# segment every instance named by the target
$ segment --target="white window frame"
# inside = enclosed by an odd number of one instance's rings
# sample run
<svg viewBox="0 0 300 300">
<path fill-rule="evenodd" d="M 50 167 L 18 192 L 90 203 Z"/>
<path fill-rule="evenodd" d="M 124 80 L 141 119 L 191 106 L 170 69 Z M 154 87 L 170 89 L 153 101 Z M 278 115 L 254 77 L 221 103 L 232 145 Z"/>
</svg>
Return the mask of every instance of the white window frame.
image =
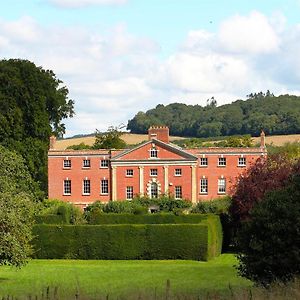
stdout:
<svg viewBox="0 0 300 300">
<path fill-rule="evenodd" d="M 238 166 L 241 167 L 245 167 L 246 165 L 246 157 L 239 157 L 238 160 Z"/>
<path fill-rule="evenodd" d="M 64 159 L 63 162 L 63 168 L 66 169 L 71 169 L 71 160 L 69 159 Z"/>
<path fill-rule="evenodd" d="M 182 199 L 182 186 L 175 186 L 175 190 L 174 188 L 175 194 L 175 199 Z"/>
<path fill-rule="evenodd" d="M 180 168 L 176 168 L 174 172 L 174 176 L 179 176 L 177 177 L 182 176 L 182 169 Z"/>
<path fill-rule="evenodd" d="M 226 162 L 226 157 L 218 157 L 218 167 L 226 167 L 227 161 Z"/>
<path fill-rule="evenodd" d="M 103 159 L 101 160 L 100 161 L 100 168 L 108 168 L 109 166 L 109 160 L 107 159 Z"/>
<path fill-rule="evenodd" d="M 126 177 L 133 177 L 134 171 L 133 169 L 126 169 Z"/>
<path fill-rule="evenodd" d="M 81 194 L 86 195 L 90 195 L 91 191 L 91 183 L 90 179 L 84 179 L 83 182 L 82 192 L 84 192 Z"/>
<path fill-rule="evenodd" d="M 126 189 L 126 200 L 132 200 L 134 195 L 133 190 L 133 186 L 127 186 Z"/>
<path fill-rule="evenodd" d="M 83 162 L 83 168 L 87 168 L 86 169 L 91 167 L 91 163 L 90 159 L 84 159 Z"/>
<path fill-rule="evenodd" d="M 65 179 L 63 183 L 63 195 L 71 195 L 72 189 L 71 180 L 69 179 Z"/>
<path fill-rule="evenodd" d="M 154 169 L 150 169 L 150 176 L 153 177 L 157 177 L 158 175 L 158 169 L 156 168 L 152 168 Z"/>
<path fill-rule="evenodd" d="M 151 148 L 150 151 L 150 158 L 158 158 L 158 150 L 155 148 Z"/>
<path fill-rule="evenodd" d="M 108 179 L 102 179 L 100 183 L 100 194 L 103 195 L 108 195 L 109 193 L 109 184 Z"/>
<path fill-rule="evenodd" d="M 203 167 L 207 167 L 208 165 L 208 158 L 206 157 L 201 157 L 200 160 L 200 166 Z M 207 163 L 204 163 L 205 162 Z"/>
<path fill-rule="evenodd" d="M 208 179 L 206 178 L 201 178 L 200 181 L 200 194 L 208 194 Z"/>
<path fill-rule="evenodd" d="M 226 179 L 224 178 L 219 178 L 218 181 L 218 194 L 226 194 Z"/>
</svg>

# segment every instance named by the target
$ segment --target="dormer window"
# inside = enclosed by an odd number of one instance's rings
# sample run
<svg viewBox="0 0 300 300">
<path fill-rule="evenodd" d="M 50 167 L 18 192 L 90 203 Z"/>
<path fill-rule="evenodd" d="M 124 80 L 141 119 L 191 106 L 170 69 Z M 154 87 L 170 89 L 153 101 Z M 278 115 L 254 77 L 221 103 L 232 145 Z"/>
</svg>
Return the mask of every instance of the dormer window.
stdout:
<svg viewBox="0 0 300 300">
<path fill-rule="evenodd" d="M 158 156 L 158 152 L 156 148 L 151 148 L 150 153 L 150 158 L 157 158 Z"/>
</svg>

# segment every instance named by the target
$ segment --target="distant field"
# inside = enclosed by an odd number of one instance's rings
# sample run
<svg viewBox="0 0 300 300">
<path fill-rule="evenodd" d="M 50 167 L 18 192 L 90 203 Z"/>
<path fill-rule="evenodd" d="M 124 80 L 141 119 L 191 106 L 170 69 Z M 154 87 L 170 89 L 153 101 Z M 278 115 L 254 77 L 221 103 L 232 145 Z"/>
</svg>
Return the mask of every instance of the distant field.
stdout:
<svg viewBox="0 0 300 300">
<path fill-rule="evenodd" d="M 82 142 L 88 145 L 93 145 L 94 141 L 95 141 L 95 137 L 91 136 L 90 137 L 86 137 L 74 138 L 68 139 L 58 140 L 55 147 L 56 149 L 61 150 L 66 149 L 68 146 L 72 145 L 76 145 L 82 143 Z M 122 139 L 127 143 L 125 144 L 132 145 L 137 144 L 148 140 L 148 135 L 146 134 L 134 134 L 126 133 L 122 135 Z M 181 137 L 171 136 L 170 139 L 172 141 L 180 139 L 184 139 Z"/>
<path fill-rule="evenodd" d="M 88 145 L 93 145 L 94 141 L 95 141 L 95 137 L 81 137 L 79 138 L 74 138 L 68 139 L 58 140 L 55 147 L 56 149 L 61 150 L 65 149 L 71 145 L 76 145 L 82 143 L 82 142 Z M 266 144 L 271 144 L 272 143 L 277 146 L 280 146 L 287 142 L 300 142 L 300 134 L 296 134 L 294 135 L 284 135 L 266 136 Z M 132 145 L 140 143 L 148 139 L 148 135 L 144 134 L 134 134 L 126 133 L 121 137 L 127 144 Z M 172 141 L 181 139 L 185 139 L 183 137 L 171 136 L 170 139 Z M 252 138 L 254 143 L 260 143 L 260 136 Z"/>
</svg>

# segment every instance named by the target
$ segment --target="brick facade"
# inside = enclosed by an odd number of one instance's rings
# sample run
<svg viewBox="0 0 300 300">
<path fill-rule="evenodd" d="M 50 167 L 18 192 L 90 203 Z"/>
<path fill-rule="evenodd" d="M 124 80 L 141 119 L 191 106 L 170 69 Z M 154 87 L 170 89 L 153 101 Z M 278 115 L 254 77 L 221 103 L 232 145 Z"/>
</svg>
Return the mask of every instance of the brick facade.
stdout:
<svg viewBox="0 0 300 300">
<path fill-rule="evenodd" d="M 230 193 L 231 187 L 240 173 L 244 171 L 260 157 L 267 154 L 264 142 L 264 133 L 261 139 L 261 148 L 217 148 L 183 149 L 169 142 L 169 129 L 165 127 L 150 127 L 149 132 L 149 141 L 129 150 L 68 150 L 60 151 L 55 149 L 55 140 L 51 139 L 51 145 L 48 155 L 48 196 L 52 199 L 58 199 L 76 204 L 83 207 L 98 200 L 104 202 L 120 200 L 129 200 L 135 195 L 143 195 L 151 197 L 161 194 L 171 194 L 179 198 L 187 199 L 195 203 L 202 200 L 210 200 Z"/>
</svg>

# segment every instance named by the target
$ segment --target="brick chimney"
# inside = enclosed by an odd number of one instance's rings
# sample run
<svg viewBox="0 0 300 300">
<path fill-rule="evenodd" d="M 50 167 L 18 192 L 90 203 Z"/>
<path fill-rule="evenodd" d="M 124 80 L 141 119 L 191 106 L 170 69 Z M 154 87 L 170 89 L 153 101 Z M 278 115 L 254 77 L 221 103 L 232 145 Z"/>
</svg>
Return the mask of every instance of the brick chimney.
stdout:
<svg viewBox="0 0 300 300">
<path fill-rule="evenodd" d="M 265 134 L 263 130 L 262 129 L 260 136 L 260 146 L 261 148 L 265 148 Z"/>
<path fill-rule="evenodd" d="M 51 136 L 50 137 L 50 142 L 49 149 L 51 150 L 55 149 L 56 139 L 57 138 L 53 135 Z"/>
<path fill-rule="evenodd" d="M 169 143 L 169 128 L 166 126 L 151 126 L 148 130 L 148 138 L 149 140 L 154 139 L 156 139 L 166 143 Z"/>
</svg>

